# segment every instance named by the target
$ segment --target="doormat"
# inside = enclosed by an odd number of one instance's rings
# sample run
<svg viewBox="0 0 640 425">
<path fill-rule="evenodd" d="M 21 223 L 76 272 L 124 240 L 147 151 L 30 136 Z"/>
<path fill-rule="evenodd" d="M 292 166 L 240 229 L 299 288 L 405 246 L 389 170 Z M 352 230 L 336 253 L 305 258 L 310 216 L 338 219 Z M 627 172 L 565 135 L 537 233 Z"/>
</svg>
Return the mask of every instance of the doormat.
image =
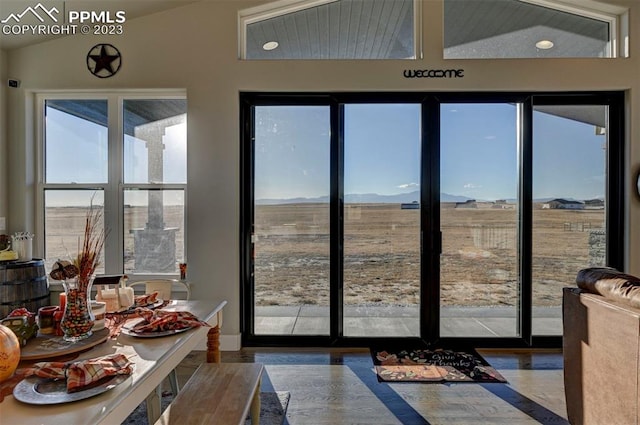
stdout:
<svg viewBox="0 0 640 425">
<path fill-rule="evenodd" d="M 287 391 L 277 391 L 275 392 L 261 392 L 260 395 L 261 406 L 260 411 L 260 425 L 282 425 L 284 422 L 291 394 Z M 142 402 L 134 411 L 121 425 L 147 425 L 148 421 L 147 418 L 146 403 Z M 164 411 L 173 398 L 171 392 L 167 392 L 162 394 L 162 411 Z M 245 425 L 250 425 L 251 421 L 249 417 L 245 420 Z"/>
<path fill-rule="evenodd" d="M 371 351 L 375 368 L 379 382 L 423 382 L 427 383 L 452 382 L 459 382 L 484 383 L 488 382 L 507 383 L 506 379 L 473 349 L 457 350 L 434 348 L 432 349 L 394 350 L 389 351 L 372 349 Z"/>
</svg>

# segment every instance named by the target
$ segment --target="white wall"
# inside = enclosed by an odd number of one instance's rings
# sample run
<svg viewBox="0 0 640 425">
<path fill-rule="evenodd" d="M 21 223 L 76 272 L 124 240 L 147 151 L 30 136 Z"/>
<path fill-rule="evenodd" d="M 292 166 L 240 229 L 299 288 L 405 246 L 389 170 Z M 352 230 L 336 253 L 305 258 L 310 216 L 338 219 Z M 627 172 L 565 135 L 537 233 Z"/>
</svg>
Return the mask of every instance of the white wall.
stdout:
<svg viewBox="0 0 640 425">
<path fill-rule="evenodd" d="M 11 231 L 34 228 L 32 94 L 40 90 L 82 90 L 186 88 L 188 95 L 188 174 L 189 192 L 187 210 L 189 278 L 195 283 L 194 298 L 225 299 L 230 302 L 225 310 L 224 334 L 230 337 L 239 334 L 239 111 L 238 92 L 243 91 L 419 91 L 628 90 L 628 144 L 627 183 L 631 182 L 640 161 L 640 128 L 635 122 L 640 112 L 640 35 L 634 31 L 640 21 L 640 6 L 633 0 L 615 2 L 631 8 L 632 42 L 631 57 L 627 59 L 467 60 L 442 60 L 442 4 L 440 0 L 424 1 L 424 59 L 416 61 L 238 61 L 237 56 L 237 11 L 262 2 L 205 0 L 165 12 L 126 22 L 124 35 L 107 37 L 72 36 L 8 52 L 9 70 L 23 85 L 9 95 L 9 140 L 15 148 L 10 150 L 10 162 L 19 165 L 10 169 Z M 100 42 L 110 42 L 123 53 L 122 68 L 115 77 L 99 80 L 87 71 L 85 57 L 90 48 Z M 628 211 L 629 236 L 625 244 L 631 272 L 640 273 L 640 199 L 629 186 Z M 402 73 L 406 68 L 464 68 L 466 77 L 460 79 L 405 79 Z"/>
<path fill-rule="evenodd" d="M 6 92 L 7 88 L 6 84 L 8 78 L 7 55 L 5 51 L 0 48 L 0 217 L 5 217 L 5 222 L 8 214 L 8 197 L 7 188 L 8 172 L 7 168 L 8 164 L 7 137 L 6 115 L 7 105 L 7 96 Z M 6 234 L 6 228 L 0 222 L 0 234 Z"/>
</svg>

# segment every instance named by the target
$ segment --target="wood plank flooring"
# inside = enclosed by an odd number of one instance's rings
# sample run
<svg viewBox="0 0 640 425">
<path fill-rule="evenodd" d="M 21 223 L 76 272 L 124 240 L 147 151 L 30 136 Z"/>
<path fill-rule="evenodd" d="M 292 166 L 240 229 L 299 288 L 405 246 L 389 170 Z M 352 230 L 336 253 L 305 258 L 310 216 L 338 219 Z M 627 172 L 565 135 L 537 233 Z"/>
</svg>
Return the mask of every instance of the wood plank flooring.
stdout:
<svg viewBox="0 0 640 425">
<path fill-rule="evenodd" d="M 352 425 L 439 424 L 456 425 L 479 424 L 567 424 L 563 384 L 562 355 L 559 350 L 477 350 L 510 382 L 506 384 L 495 383 L 479 384 L 471 383 L 449 384 L 402 383 L 390 384 L 377 382 L 368 349 L 305 349 L 261 348 L 222 353 L 222 362 L 259 362 L 265 365 L 262 386 L 263 391 L 290 391 L 291 397 L 285 425 Z M 192 352 L 178 369 L 179 380 L 183 383 L 205 358 L 204 352 Z"/>
</svg>

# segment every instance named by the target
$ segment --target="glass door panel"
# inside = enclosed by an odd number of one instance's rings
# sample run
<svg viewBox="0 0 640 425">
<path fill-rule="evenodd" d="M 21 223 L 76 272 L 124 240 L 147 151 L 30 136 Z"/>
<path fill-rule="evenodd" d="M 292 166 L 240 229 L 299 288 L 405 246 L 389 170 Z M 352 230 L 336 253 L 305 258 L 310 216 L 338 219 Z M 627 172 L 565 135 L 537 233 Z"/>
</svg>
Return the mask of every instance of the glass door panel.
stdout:
<svg viewBox="0 0 640 425">
<path fill-rule="evenodd" d="M 556 105 L 534 107 L 533 126 L 533 175 L 532 284 L 533 302 L 532 335 L 562 335 L 562 288 L 575 281 L 576 272 L 585 267 L 606 265 L 606 217 L 605 213 L 607 142 L 607 105 Z"/>
<path fill-rule="evenodd" d="M 518 187 L 518 105 L 506 104 L 441 104 L 441 216 L 442 250 L 440 261 L 440 337 L 513 337 L 519 335 L 517 315 L 520 297 L 519 291 L 517 235 L 518 221 L 517 201 Z"/>
<path fill-rule="evenodd" d="M 421 106 L 417 104 L 349 104 L 344 107 L 344 194 L 343 332 L 345 337 L 419 337 L 420 277 L 420 198 Z"/>
<path fill-rule="evenodd" d="M 330 164 L 330 115 L 328 106 L 260 106 L 255 108 L 254 222 L 254 331 L 256 335 L 328 335 L 330 331 L 329 320 L 330 231 L 329 226 Z"/>
</svg>

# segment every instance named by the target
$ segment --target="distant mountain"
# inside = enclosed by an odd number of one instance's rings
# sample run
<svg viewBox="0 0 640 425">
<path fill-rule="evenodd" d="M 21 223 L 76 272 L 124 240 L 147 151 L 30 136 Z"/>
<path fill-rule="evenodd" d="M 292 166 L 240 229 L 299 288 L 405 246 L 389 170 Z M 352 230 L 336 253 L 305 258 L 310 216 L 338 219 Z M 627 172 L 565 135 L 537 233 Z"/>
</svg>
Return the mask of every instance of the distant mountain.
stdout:
<svg viewBox="0 0 640 425">
<path fill-rule="evenodd" d="M 397 204 L 406 203 L 411 203 L 415 201 L 420 201 L 420 191 L 412 191 L 414 192 L 391 195 L 382 195 L 374 193 L 360 194 L 349 194 L 345 195 L 345 203 L 393 203 Z M 329 203 L 329 196 L 322 196 L 324 197 L 306 198 L 302 197 L 282 199 L 259 199 L 255 201 L 256 204 L 261 205 L 294 204 L 301 203 Z M 441 193 L 441 202 L 464 202 L 473 198 L 445 193 Z M 547 198 L 540 198 L 532 200 L 535 203 L 548 202 L 553 199 L 557 199 L 562 197 L 551 197 Z M 564 197 L 563 199 L 570 201 L 577 201 L 584 202 L 584 199 L 579 200 L 571 197 Z M 516 199 L 506 199 L 506 203 L 513 204 L 517 203 Z M 476 200 L 480 202 L 492 202 L 479 199 Z M 602 197 L 598 197 L 594 199 L 605 199 Z"/>
<path fill-rule="evenodd" d="M 404 203 L 411 203 L 415 201 L 420 201 L 420 191 L 412 191 L 414 192 L 391 195 L 382 195 L 373 193 L 361 194 L 349 194 L 345 195 L 345 203 L 393 203 L 397 204 Z M 328 203 L 330 199 L 326 196 L 321 197 L 307 198 L 269 199 L 259 199 L 254 202 L 259 205 L 287 204 L 300 203 Z M 441 202 L 463 202 L 472 198 L 441 193 Z"/>
</svg>

